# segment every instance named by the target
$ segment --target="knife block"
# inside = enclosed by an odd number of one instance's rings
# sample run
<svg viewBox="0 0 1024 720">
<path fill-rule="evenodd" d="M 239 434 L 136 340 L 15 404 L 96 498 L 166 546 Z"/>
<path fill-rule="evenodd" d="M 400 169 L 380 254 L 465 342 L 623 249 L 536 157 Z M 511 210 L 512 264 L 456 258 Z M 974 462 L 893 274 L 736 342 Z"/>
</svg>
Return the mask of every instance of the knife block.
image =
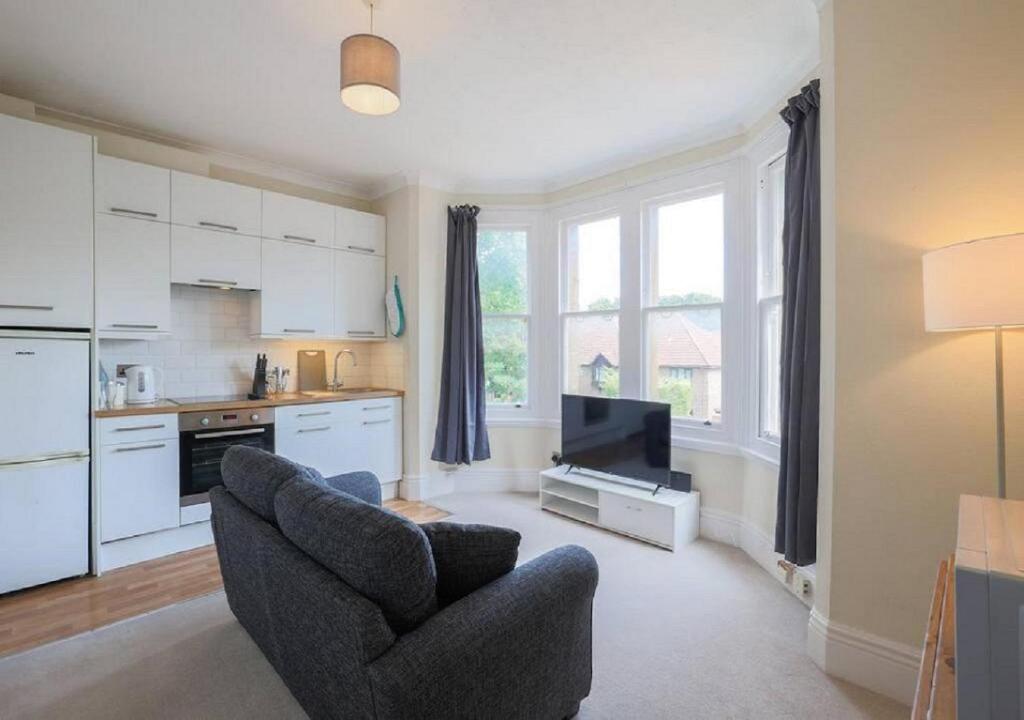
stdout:
<svg viewBox="0 0 1024 720">
<path fill-rule="evenodd" d="M 253 400 L 261 400 L 267 398 L 267 378 L 265 369 L 255 369 L 251 391 L 248 395 L 248 399 Z"/>
</svg>

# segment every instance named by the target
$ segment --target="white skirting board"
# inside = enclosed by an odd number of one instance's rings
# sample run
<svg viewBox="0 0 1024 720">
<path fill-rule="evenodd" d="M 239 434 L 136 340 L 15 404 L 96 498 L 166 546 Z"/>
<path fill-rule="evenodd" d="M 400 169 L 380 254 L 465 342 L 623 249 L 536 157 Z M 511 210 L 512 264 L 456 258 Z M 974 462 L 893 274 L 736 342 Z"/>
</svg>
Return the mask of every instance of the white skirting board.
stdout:
<svg viewBox="0 0 1024 720">
<path fill-rule="evenodd" d="M 213 540 L 211 525 L 209 521 L 190 524 L 162 531 L 100 544 L 99 571 L 103 572 L 176 553 L 212 544 Z"/>
<path fill-rule="evenodd" d="M 838 677 L 874 691 L 908 705 L 913 701 L 921 656 L 919 648 L 902 644 L 828 620 L 812 610 L 808 625 L 807 646 L 808 653 L 817 665 L 830 675 Z"/>
</svg>

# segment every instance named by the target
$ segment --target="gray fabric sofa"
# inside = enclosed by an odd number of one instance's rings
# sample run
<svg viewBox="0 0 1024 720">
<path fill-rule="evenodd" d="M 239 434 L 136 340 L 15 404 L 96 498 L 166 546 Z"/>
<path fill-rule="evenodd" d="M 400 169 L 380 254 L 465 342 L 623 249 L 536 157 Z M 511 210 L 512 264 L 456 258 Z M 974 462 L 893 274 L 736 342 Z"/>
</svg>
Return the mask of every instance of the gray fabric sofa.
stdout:
<svg viewBox="0 0 1024 720">
<path fill-rule="evenodd" d="M 458 562 L 435 562 L 432 554 L 457 541 L 458 528 L 444 522 L 428 533 L 406 519 L 380 506 L 380 485 L 371 473 L 355 473 L 325 480 L 314 471 L 252 448 L 234 447 L 224 456 L 224 486 L 211 490 L 213 532 L 230 608 L 311 718 L 411 720 L 503 719 L 558 720 L 574 716 L 591 688 L 592 603 L 599 576 L 592 554 L 577 545 L 558 548 L 503 574 L 460 597 L 438 597 L 438 568 L 448 575 L 447 589 L 460 588 L 480 567 L 461 579 L 449 576 L 458 572 Z M 473 526 L 471 543 L 486 542 L 487 528 Z M 429 534 L 441 541 L 432 550 Z"/>
</svg>

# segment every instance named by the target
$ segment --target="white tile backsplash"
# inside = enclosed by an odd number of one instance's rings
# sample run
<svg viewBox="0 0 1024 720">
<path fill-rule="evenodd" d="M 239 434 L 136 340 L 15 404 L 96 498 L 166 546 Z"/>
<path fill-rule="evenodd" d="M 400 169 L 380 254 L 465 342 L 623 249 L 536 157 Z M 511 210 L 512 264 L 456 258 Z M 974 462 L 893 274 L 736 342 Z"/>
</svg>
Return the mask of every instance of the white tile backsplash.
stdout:
<svg viewBox="0 0 1024 720">
<path fill-rule="evenodd" d="M 401 342 L 329 342 L 306 340 L 272 340 L 249 338 L 251 292 L 179 285 L 171 285 L 171 337 L 159 340 L 101 340 L 99 344 L 100 361 L 110 376 L 115 374 L 117 365 L 146 364 L 159 368 L 163 374 L 163 397 L 188 399 L 201 396 L 245 393 L 249 392 L 257 353 L 267 353 L 269 369 L 278 366 L 291 369 L 289 390 L 297 387 L 297 352 L 304 349 L 325 350 L 328 380 L 332 377 L 334 356 L 339 349 L 348 348 L 356 353 L 358 366 L 352 367 L 351 358 L 346 355 L 339 360 L 339 373 L 348 387 L 371 386 L 404 389 L 404 352 Z"/>
</svg>

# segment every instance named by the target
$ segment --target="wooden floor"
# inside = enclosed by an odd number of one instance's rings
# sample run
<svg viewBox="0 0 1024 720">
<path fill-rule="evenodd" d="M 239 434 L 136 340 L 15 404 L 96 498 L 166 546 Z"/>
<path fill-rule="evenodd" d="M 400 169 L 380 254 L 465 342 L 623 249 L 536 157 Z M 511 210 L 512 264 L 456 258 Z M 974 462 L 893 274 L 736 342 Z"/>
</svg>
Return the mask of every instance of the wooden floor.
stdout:
<svg viewBox="0 0 1024 720">
<path fill-rule="evenodd" d="M 219 590 L 222 584 L 215 548 L 208 546 L 111 571 L 99 577 L 87 577 L 58 582 L 0 597 L 0 656 L 25 650 Z M 419 523 L 438 521 L 448 516 L 446 512 L 420 502 L 393 500 L 385 503 L 387 507 Z"/>
</svg>

